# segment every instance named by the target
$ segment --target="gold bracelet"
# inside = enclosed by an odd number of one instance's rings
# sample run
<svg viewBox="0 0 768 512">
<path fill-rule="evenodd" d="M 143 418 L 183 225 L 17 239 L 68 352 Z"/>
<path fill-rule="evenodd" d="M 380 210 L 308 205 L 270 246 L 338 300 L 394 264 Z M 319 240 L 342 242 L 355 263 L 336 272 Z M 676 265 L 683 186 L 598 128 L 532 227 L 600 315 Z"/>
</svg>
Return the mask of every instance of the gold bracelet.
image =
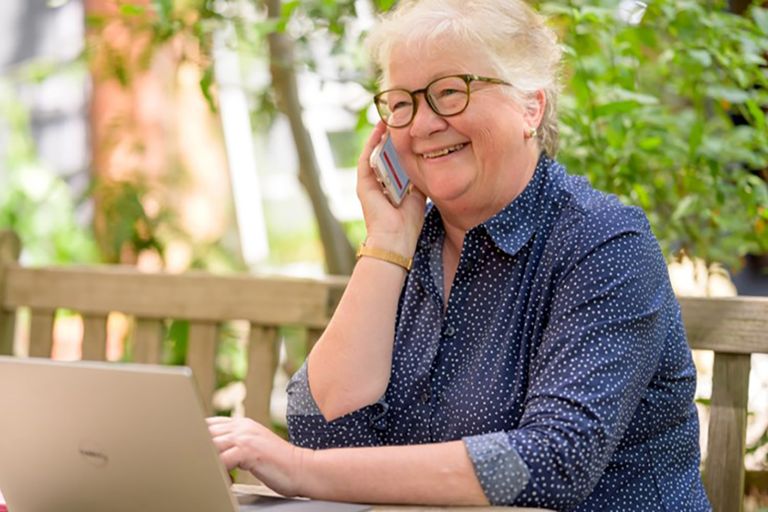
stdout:
<svg viewBox="0 0 768 512">
<path fill-rule="evenodd" d="M 357 252 L 357 257 L 358 259 L 363 256 L 367 256 L 394 264 L 406 270 L 406 272 L 410 271 L 412 263 L 412 258 L 404 256 L 400 254 L 382 249 L 368 246 L 363 243 L 360 246 Z"/>
</svg>

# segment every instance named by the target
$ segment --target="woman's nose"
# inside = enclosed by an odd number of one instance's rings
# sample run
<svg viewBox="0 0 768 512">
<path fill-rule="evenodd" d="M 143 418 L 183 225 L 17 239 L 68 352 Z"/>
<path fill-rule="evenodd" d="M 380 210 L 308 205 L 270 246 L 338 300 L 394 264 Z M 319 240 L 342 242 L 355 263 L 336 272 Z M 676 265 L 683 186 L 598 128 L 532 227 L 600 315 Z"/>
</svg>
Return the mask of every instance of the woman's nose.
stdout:
<svg viewBox="0 0 768 512">
<path fill-rule="evenodd" d="M 410 134 L 415 137 L 426 136 L 445 128 L 448 125 L 445 119 L 434 112 L 423 96 L 416 99 L 417 103 L 413 119 L 410 126 Z"/>
</svg>

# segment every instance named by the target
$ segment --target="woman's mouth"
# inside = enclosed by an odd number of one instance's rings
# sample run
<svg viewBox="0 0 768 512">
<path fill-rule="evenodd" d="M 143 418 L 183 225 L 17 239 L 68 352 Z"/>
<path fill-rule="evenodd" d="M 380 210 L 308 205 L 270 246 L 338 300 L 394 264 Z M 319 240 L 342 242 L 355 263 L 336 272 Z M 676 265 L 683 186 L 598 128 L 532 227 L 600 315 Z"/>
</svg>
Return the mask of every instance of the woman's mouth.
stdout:
<svg viewBox="0 0 768 512">
<path fill-rule="evenodd" d="M 460 150 L 464 148 L 468 144 L 464 143 L 454 145 L 439 150 L 421 154 L 423 159 L 432 159 L 441 157 Z"/>
</svg>

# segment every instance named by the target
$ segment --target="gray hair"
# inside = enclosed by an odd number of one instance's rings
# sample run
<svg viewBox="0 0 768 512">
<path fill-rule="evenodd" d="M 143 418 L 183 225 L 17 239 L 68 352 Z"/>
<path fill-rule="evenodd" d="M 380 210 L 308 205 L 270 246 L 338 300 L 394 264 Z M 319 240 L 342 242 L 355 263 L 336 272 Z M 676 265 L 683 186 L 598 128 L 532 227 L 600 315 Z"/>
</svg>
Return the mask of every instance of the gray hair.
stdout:
<svg viewBox="0 0 768 512">
<path fill-rule="evenodd" d="M 546 26 L 545 20 L 522 0 L 401 0 L 396 8 L 383 16 L 380 23 L 370 31 L 367 42 L 374 62 L 386 73 L 386 66 L 394 46 L 401 43 L 411 45 L 425 44 L 446 38 L 461 44 L 476 45 L 486 51 L 501 78 L 513 84 L 513 95 L 524 109 L 535 101 L 535 93 L 542 89 L 546 98 L 546 108 L 537 135 L 541 148 L 552 157 L 557 153 L 558 133 L 556 108 L 561 52 L 554 32 Z"/>
</svg>

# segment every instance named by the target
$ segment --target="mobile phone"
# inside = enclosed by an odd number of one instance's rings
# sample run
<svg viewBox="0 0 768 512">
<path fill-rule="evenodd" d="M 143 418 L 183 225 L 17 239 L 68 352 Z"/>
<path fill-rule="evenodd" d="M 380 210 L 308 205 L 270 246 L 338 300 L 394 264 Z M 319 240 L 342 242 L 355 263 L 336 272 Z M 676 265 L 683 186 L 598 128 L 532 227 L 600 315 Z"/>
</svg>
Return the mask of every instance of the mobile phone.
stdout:
<svg viewBox="0 0 768 512">
<path fill-rule="evenodd" d="M 370 165 L 374 170 L 379 181 L 385 189 L 387 197 L 394 206 L 400 206 L 407 193 L 410 180 L 401 165 L 393 144 L 388 134 L 387 134 L 383 142 L 376 146 L 372 152 L 370 158 Z"/>
</svg>

